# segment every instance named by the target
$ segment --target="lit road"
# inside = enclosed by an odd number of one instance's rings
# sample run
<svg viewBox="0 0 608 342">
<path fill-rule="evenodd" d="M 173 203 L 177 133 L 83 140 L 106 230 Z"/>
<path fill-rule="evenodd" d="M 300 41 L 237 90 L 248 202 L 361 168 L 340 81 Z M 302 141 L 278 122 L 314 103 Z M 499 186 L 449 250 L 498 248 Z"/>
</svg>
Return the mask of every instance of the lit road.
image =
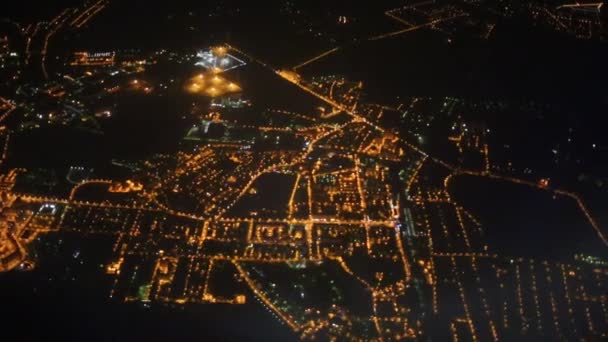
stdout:
<svg viewBox="0 0 608 342">
<path fill-rule="evenodd" d="M 435 20 L 419 25 L 410 27 L 400 30 L 383 34 L 373 37 L 369 38 L 370 41 L 373 41 L 393 37 L 401 34 L 418 30 L 422 28 L 429 27 L 433 26 L 440 23 L 450 21 L 460 17 L 466 16 L 464 14 L 455 15 L 450 17 Z"/>
</svg>

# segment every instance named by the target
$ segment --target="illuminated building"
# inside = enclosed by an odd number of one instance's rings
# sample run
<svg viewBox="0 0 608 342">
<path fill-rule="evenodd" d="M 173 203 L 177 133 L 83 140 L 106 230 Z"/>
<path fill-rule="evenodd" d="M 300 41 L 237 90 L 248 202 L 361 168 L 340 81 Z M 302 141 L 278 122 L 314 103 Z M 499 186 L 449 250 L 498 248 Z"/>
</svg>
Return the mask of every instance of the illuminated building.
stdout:
<svg viewBox="0 0 608 342">
<path fill-rule="evenodd" d="M 110 66 L 114 65 L 115 61 L 115 52 L 99 52 L 95 53 L 83 52 L 74 52 L 74 58 L 70 65 L 75 66 Z"/>
</svg>

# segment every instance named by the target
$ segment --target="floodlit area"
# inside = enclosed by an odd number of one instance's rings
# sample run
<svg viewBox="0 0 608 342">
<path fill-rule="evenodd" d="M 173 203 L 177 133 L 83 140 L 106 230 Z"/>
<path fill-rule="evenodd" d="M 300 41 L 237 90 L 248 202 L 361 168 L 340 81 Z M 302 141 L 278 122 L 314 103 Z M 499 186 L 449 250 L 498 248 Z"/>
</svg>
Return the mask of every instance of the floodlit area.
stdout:
<svg viewBox="0 0 608 342">
<path fill-rule="evenodd" d="M 212 72 L 205 73 L 201 73 L 189 79 L 186 85 L 186 91 L 192 94 L 215 97 L 227 94 L 240 92 L 242 90 L 239 85 L 224 78 L 219 75 Z"/>
<path fill-rule="evenodd" d="M 188 80 L 185 87 L 187 92 L 198 95 L 215 97 L 233 93 L 237 93 L 242 91 L 241 87 L 235 83 L 226 79 L 219 75 L 223 72 L 237 68 L 246 64 L 245 62 L 230 54 L 228 47 L 220 46 L 207 50 L 199 51 L 197 54 L 198 61 L 194 65 L 204 67 L 206 70 L 194 76 Z"/>
<path fill-rule="evenodd" d="M 197 61 L 195 65 L 203 67 L 208 70 L 214 70 L 217 72 L 221 72 L 230 70 L 246 65 L 246 63 L 240 59 L 229 53 L 229 49 L 223 46 L 215 47 L 208 50 L 202 50 L 197 53 Z"/>
</svg>

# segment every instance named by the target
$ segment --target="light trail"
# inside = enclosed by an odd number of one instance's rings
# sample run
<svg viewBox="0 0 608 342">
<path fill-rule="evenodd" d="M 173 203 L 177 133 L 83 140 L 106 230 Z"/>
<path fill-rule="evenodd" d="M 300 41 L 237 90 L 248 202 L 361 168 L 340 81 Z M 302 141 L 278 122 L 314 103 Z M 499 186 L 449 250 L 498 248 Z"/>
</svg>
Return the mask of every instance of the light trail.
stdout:
<svg viewBox="0 0 608 342">
<path fill-rule="evenodd" d="M 111 180 L 101 179 L 89 179 L 91 180 L 86 180 L 81 182 L 72 188 L 72 189 L 68 198 L 70 201 L 74 201 L 77 192 L 81 187 L 93 184 L 100 184 L 111 185 L 115 182 Z"/>
<path fill-rule="evenodd" d="M 401 237 L 401 230 L 397 224 L 395 226 L 395 232 L 396 242 L 401 259 L 405 276 L 405 282 L 409 282 L 411 278 L 411 274 L 410 267 L 405 251 Z"/>
<path fill-rule="evenodd" d="M 73 20 L 70 23 L 71 26 L 74 26 L 81 27 L 77 25 L 80 23 L 82 26 L 82 23 L 88 21 L 90 17 L 90 13 L 96 11 L 96 10 L 105 0 L 100 0 L 98 1 L 87 8 L 78 16 Z"/>
<path fill-rule="evenodd" d="M 267 68 L 273 69 L 271 67 L 262 61 L 243 51 L 227 43 L 223 45 L 227 46 L 226 47 L 239 53 L 247 58 L 251 61 L 255 62 Z"/>
<path fill-rule="evenodd" d="M 32 39 L 37 33 L 40 27 L 40 23 L 36 23 L 33 30 L 32 34 L 28 36 L 26 44 L 25 55 L 26 55 L 25 62 L 26 66 L 29 62 L 31 57 L 31 47 Z"/>
<path fill-rule="evenodd" d="M 603 2 L 589 3 L 579 3 L 577 2 L 573 4 L 566 4 L 558 6 L 556 9 L 569 8 L 574 8 L 579 9 L 577 8 L 590 9 L 594 9 L 599 13 L 604 4 Z"/>
<path fill-rule="evenodd" d="M 349 115 L 355 119 L 351 122 L 362 122 L 372 127 L 381 132 L 385 131 L 383 128 L 371 122 L 365 118 L 361 116 L 352 110 L 337 102 L 323 95 L 316 92 L 300 82 L 299 80 L 290 73 L 282 71 L 276 71 L 276 74 L 295 85 L 306 92 L 320 99 L 333 107 L 338 109 Z"/>
<path fill-rule="evenodd" d="M 44 40 L 44 44 L 41 50 L 41 63 L 42 71 L 44 75 L 45 79 L 48 79 L 48 74 L 46 68 L 46 60 L 49 42 L 52 36 L 68 21 L 69 15 L 69 8 L 63 11 L 56 17 L 52 21 L 50 27 L 52 28 L 47 33 Z"/>
<path fill-rule="evenodd" d="M 416 26 L 406 21 L 399 17 L 392 14 L 391 11 L 388 11 L 384 14 L 391 18 L 395 20 L 400 22 L 409 27 L 411 27 Z"/>
<path fill-rule="evenodd" d="M 407 5 L 387 11 L 386 13 L 390 13 L 394 12 L 408 9 L 417 7 L 422 6 L 433 4 L 437 1 L 433 0 L 426 0 L 428 1 L 423 1 Z"/>
<path fill-rule="evenodd" d="M 14 105 L 12 108 L 8 110 L 0 116 L 0 123 L 1 123 L 12 113 L 16 110 L 16 107 Z"/>
<path fill-rule="evenodd" d="M 80 28 L 88 22 L 96 15 L 106 7 L 107 3 L 103 3 L 103 4 L 98 5 L 92 12 L 83 19 L 80 23 L 76 24 L 76 28 Z"/>
<path fill-rule="evenodd" d="M 568 30 L 568 26 L 562 22 L 561 18 L 560 18 L 545 8 L 543 8 L 544 12 L 551 17 L 557 23 L 564 29 Z"/>
<path fill-rule="evenodd" d="M 246 282 L 249 287 L 254 293 L 262 302 L 279 316 L 283 321 L 289 325 L 291 329 L 297 332 L 300 328 L 293 320 L 293 319 L 285 314 L 280 310 L 266 297 L 249 276 L 248 272 L 245 271 L 239 263 L 233 262 L 234 265 L 244 281 Z"/>
<path fill-rule="evenodd" d="M 10 134 L 7 133 L 5 137 L 5 140 L 2 152 L 2 155 L 0 159 L 0 166 L 5 161 L 8 155 L 8 150 L 10 139 Z"/>
<path fill-rule="evenodd" d="M 460 17 L 467 16 L 464 14 L 455 15 L 450 17 L 439 19 L 434 20 L 423 24 L 411 27 L 406 28 L 401 30 L 390 32 L 373 37 L 372 37 L 367 40 L 372 41 L 393 37 L 405 33 L 413 31 L 426 27 L 432 26 L 437 24 L 455 19 Z"/>
<path fill-rule="evenodd" d="M 320 54 L 294 67 L 293 66 L 293 70 L 296 70 L 300 68 L 310 64 L 323 58 L 334 53 L 340 49 L 340 47 L 335 47 Z"/>
<path fill-rule="evenodd" d="M 291 219 L 293 215 L 293 209 L 294 211 L 293 204 L 294 199 L 298 188 L 301 177 L 301 175 L 299 172 L 294 183 L 293 190 L 292 190 L 288 204 L 289 214 L 288 213 L 288 218 Z"/>
</svg>

